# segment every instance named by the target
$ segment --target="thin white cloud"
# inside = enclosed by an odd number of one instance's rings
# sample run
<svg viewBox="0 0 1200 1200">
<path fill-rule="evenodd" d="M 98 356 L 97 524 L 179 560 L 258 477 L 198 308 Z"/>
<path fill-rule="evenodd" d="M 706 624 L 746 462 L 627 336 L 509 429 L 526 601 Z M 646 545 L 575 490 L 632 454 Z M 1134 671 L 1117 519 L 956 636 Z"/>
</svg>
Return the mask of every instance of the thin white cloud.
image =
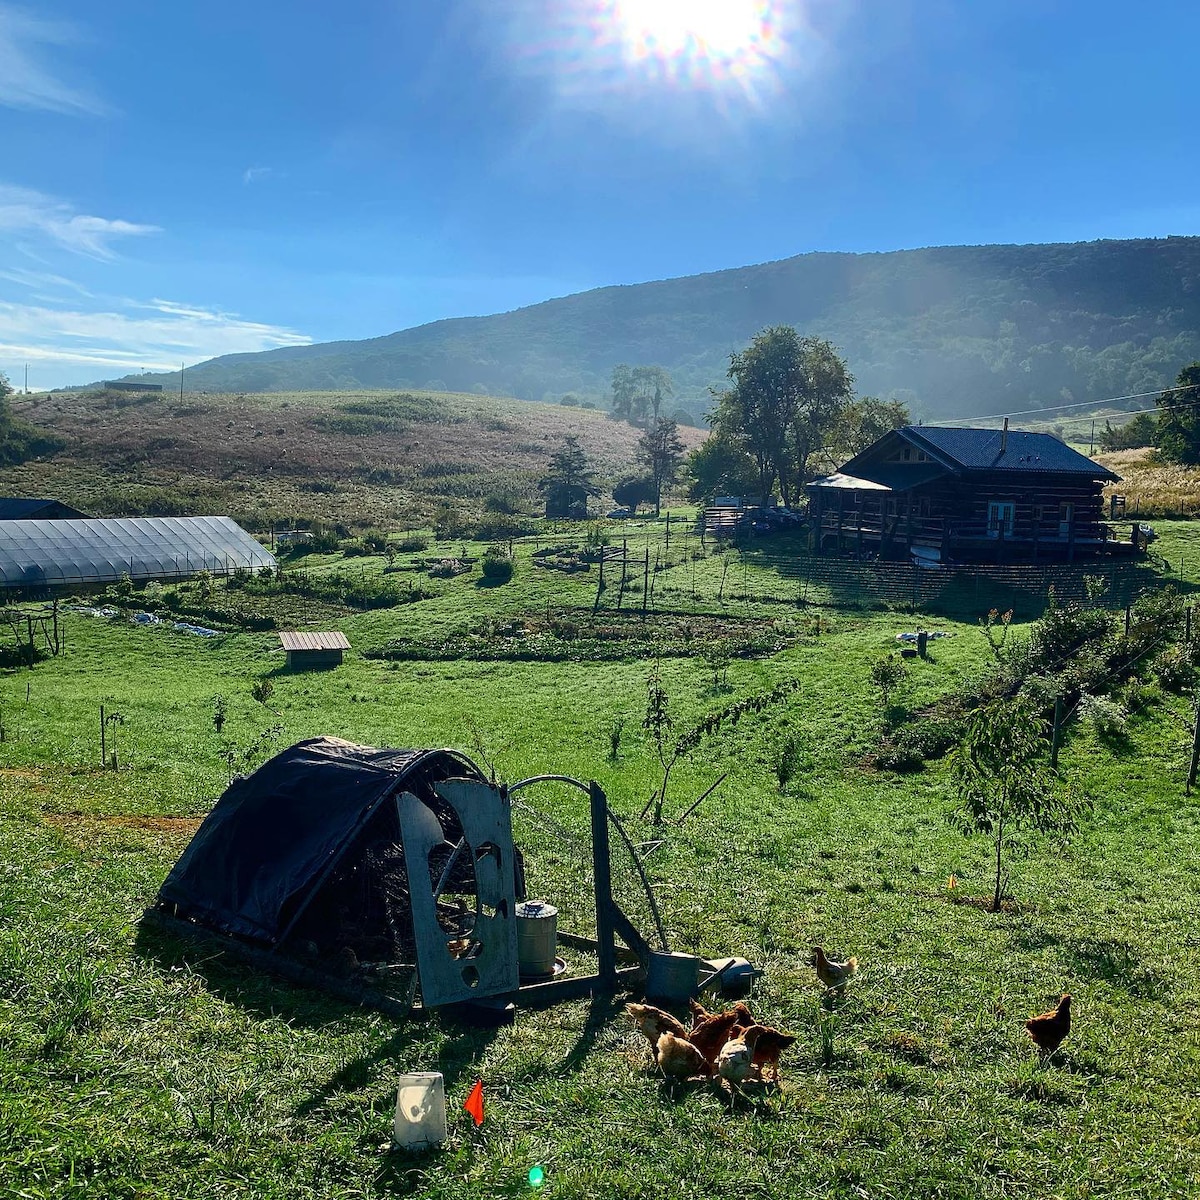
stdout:
<svg viewBox="0 0 1200 1200">
<path fill-rule="evenodd" d="M 85 298 L 92 298 L 93 294 L 77 282 L 56 274 L 14 267 L 0 270 L 0 279 L 42 292 L 66 291 Z"/>
<path fill-rule="evenodd" d="M 70 74 L 61 67 L 49 66 L 42 51 L 44 47 L 61 47 L 80 41 L 76 28 L 69 23 L 44 19 L 22 9 L 0 3 L 0 105 L 22 109 L 45 110 L 67 114 L 104 115 L 109 109 L 98 97 L 65 81 Z"/>
<path fill-rule="evenodd" d="M 110 243 L 121 238 L 161 232 L 158 226 L 96 216 L 77 212 L 69 203 L 28 188 L 0 183 L 0 234 L 25 235 L 36 234 L 65 250 L 98 260 L 112 260 L 116 255 Z"/>
<path fill-rule="evenodd" d="M 248 185 L 260 180 L 268 177 L 273 173 L 272 168 L 264 166 L 251 166 L 244 171 L 242 176 L 243 184 Z"/>
<path fill-rule="evenodd" d="M 115 301 L 117 307 L 154 313 L 143 317 L 127 312 L 66 310 L 37 305 L 0 302 L 0 358 L 41 364 L 39 386 L 56 386 L 71 382 L 87 382 L 96 377 L 93 368 L 132 370 L 175 370 L 181 361 L 194 363 L 225 354 L 254 352 L 281 347 L 310 344 L 312 338 L 289 328 L 245 320 L 236 314 L 163 300 L 147 304 L 130 300 Z"/>
</svg>

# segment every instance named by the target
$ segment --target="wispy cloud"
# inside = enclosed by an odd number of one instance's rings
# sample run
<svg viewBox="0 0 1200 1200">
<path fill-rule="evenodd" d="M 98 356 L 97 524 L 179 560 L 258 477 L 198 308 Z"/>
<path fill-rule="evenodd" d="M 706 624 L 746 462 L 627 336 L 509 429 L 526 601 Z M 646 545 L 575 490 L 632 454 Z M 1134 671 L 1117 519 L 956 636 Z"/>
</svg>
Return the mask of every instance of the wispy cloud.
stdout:
<svg viewBox="0 0 1200 1200">
<path fill-rule="evenodd" d="M 273 174 L 272 168 L 264 166 L 251 166 L 244 171 L 242 176 L 243 184 L 248 185 L 268 177 Z"/>
<path fill-rule="evenodd" d="M 69 203 L 28 188 L 0 184 L 0 233 L 23 235 L 37 234 L 66 250 L 98 260 L 111 260 L 116 255 L 110 243 L 121 238 L 151 234 L 161 231 L 157 226 L 95 216 L 78 212 Z"/>
<path fill-rule="evenodd" d="M 69 114 L 104 115 L 109 109 L 99 98 L 83 89 L 65 82 L 66 72 L 47 65 L 43 50 L 70 45 L 80 40 L 77 28 L 67 22 L 47 20 L 19 8 L 0 3 L 0 105 L 23 109 L 46 110 Z"/>
<path fill-rule="evenodd" d="M 252 352 L 310 343 L 312 338 L 289 328 L 242 319 L 238 314 L 165 300 L 150 301 L 118 300 L 102 311 L 67 310 L 38 305 L 0 302 L 0 358 L 41 364 L 39 387 L 92 380 L 97 370 L 177 370 L 180 361 L 194 363 L 224 354 Z"/>
<path fill-rule="evenodd" d="M 48 272 L 28 270 L 17 266 L 0 270 L 0 279 L 20 285 L 39 292 L 67 292 L 86 298 L 91 298 L 93 294 L 80 284 L 63 276 Z"/>
</svg>

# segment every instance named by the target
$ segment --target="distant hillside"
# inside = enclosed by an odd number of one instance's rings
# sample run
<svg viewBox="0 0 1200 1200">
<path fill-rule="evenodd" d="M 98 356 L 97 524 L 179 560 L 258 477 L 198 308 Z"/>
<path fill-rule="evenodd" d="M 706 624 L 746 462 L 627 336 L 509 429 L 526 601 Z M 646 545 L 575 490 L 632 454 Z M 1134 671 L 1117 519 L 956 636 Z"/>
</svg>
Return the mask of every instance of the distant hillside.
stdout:
<svg viewBox="0 0 1200 1200">
<path fill-rule="evenodd" d="M 0 495 L 54 497 L 94 516 L 228 514 L 254 530 L 279 522 L 318 518 L 351 526 L 402 527 L 423 524 L 443 504 L 477 517 L 490 495 L 519 510 L 540 508 L 538 483 L 565 435 L 576 435 L 606 489 L 633 469 L 640 430 L 593 410 L 465 395 L 359 392 L 189 396 L 182 405 L 176 395 L 71 392 L 14 398 L 14 416 L 55 433 L 66 445 L 61 452 L 0 470 Z M 689 449 L 704 440 L 706 430 L 686 428 L 680 432 Z"/>
<path fill-rule="evenodd" d="M 940 248 L 864 255 L 815 253 L 767 264 L 639 285 L 603 288 L 493 316 L 442 321 L 376 338 L 226 356 L 188 370 L 188 388 L 227 392 L 391 387 L 483 392 L 540 400 L 571 392 L 598 397 L 606 394 L 611 370 L 619 362 L 660 364 L 671 370 L 681 399 L 695 411 L 707 406 L 707 389 L 723 379 L 729 355 L 765 326 L 782 322 L 830 339 L 842 349 L 863 393 L 904 399 L 923 417 L 954 417 L 1152 391 L 1169 384 L 1183 364 L 1200 358 L 1200 237 L 1051 245 Z"/>
</svg>

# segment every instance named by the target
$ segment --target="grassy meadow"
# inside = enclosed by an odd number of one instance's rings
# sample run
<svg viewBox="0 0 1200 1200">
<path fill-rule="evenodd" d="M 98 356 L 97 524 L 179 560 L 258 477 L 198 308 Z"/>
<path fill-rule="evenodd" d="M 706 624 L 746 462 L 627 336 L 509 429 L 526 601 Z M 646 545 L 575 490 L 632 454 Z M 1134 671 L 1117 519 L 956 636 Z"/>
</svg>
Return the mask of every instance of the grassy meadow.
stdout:
<svg viewBox="0 0 1200 1200">
<path fill-rule="evenodd" d="M 308 592 L 255 592 L 247 581 L 148 588 L 122 599 L 125 612 L 153 606 L 223 628 L 219 638 L 70 612 L 64 654 L 0 673 L 0 1178 L 6 1195 L 29 1197 L 514 1197 L 529 1193 L 528 1168 L 545 1167 L 544 1194 L 563 1197 L 862 1196 L 1194 1196 L 1200 1151 L 1200 801 L 1184 794 L 1193 709 L 1189 694 L 1146 692 L 1116 739 L 1079 722 L 1068 725 L 1059 767 L 1094 809 L 1066 846 L 1037 845 L 1013 862 L 1006 910 L 990 913 L 990 848 L 947 824 L 954 793 L 944 760 L 901 775 L 869 765 L 884 726 L 973 684 L 993 656 L 976 623 L 865 608 L 797 606 L 790 581 L 768 604 L 771 572 L 735 551 L 682 557 L 644 622 L 635 585 L 617 615 L 612 577 L 593 620 L 597 569 L 567 573 L 533 565 L 547 538 L 516 542 L 513 580 L 483 587 L 480 543 L 434 543 L 396 556 L 300 560 Z M 599 780 L 636 840 L 666 839 L 646 860 L 674 950 L 743 955 L 765 970 L 750 999 L 761 1018 L 799 1036 L 784 1058 L 782 1087 L 751 1086 L 737 1099 L 713 1086 L 665 1084 L 614 997 L 519 1014 L 513 1026 L 478 1031 L 441 1016 L 404 1024 L 271 979 L 227 957 L 140 932 L 139 915 L 231 774 L 287 743 L 321 733 L 374 745 L 460 747 L 510 780 L 550 770 Z M 532 892 L 562 908 L 561 927 L 587 931 L 586 807 L 574 793 L 550 785 L 526 792 L 514 818 Z M 673 773 L 663 829 L 637 817 L 656 784 L 657 763 L 642 721 L 655 649 L 678 731 L 754 696 L 781 695 L 707 735 Z M 443 1150 L 412 1156 L 389 1147 L 397 1075 L 430 1068 L 445 1073 L 452 1134 Z M 254 613 L 302 627 L 345 629 L 354 648 L 336 671 L 287 673 L 273 632 L 249 628 Z M 914 662 L 886 714 L 870 668 L 918 623 L 951 633 Z M 1073 1034 L 1050 1064 L 1040 1065 L 1021 1025 L 1067 990 L 1076 998 Z M 815 942 L 862 963 L 844 1002 L 825 1010 L 806 955 Z M 359 608 L 315 584 L 336 573 L 365 587 L 399 579 L 405 602 Z M 1156 545 L 1168 561 L 1190 557 L 1200 526 L 1172 523 Z M 118 712 L 115 772 L 100 763 L 99 705 Z M 483 1078 L 487 1119 L 477 1131 L 460 1107 L 474 1079 Z M 617 889 L 649 935 L 627 863 L 617 860 Z M 682 825 L 673 819 L 724 772 L 727 781 Z M 452 579 L 427 575 L 442 557 L 474 561 Z M 659 547 L 663 523 L 634 525 L 629 536 Z M 776 764 L 783 745 L 794 747 L 793 772 L 783 784 Z M 220 732 L 212 720 L 218 695 L 227 715 Z M 264 704 L 250 694 L 264 680 L 273 686 Z"/>
</svg>

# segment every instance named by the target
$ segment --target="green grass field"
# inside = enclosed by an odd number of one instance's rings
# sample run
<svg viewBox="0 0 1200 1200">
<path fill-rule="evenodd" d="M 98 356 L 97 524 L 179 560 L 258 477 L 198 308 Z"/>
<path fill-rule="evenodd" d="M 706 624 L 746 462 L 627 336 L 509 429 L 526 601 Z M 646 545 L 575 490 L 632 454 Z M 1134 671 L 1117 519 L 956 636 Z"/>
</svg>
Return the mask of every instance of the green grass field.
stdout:
<svg viewBox="0 0 1200 1200">
<path fill-rule="evenodd" d="M 207 641 L 174 630 L 69 614 L 66 653 L 0 675 L 0 1189 L 15 1197 L 207 1197 L 524 1196 L 531 1165 L 546 1168 L 545 1195 L 568 1197 L 859 1196 L 1195 1196 L 1200 1149 L 1200 801 L 1183 795 L 1193 714 L 1190 697 L 1166 693 L 1130 717 L 1128 738 L 1112 743 L 1082 725 L 1069 726 L 1060 768 L 1095 804 L 1079 835 L 1063 848 L 1041 845 L 1012 864 L 1012 910 L 993 914 L 961 899 L 990 896 L 989 846 L 962 838 L 944 819 L 953 795 L 945 763 L 900 776 L 865 766 L 884 719 L 869 668 L 924 618 L 882 611 L 822 610 L 742 599 L 697 605 L 689 634 L 648 619 L 649 637 L 707 639 L 768 630 L 783 649 L 729 662 L 725 683 L 702 652 L 665 655 L 661 667 L 677 727 L 794 679 L 787 697 L 705 739 L 672 775 L 671 818 L 725 771 L 728 781 L 647 860 L 674 949 L 745 956 L 766 970 L 750 1000 L 763 1019 L 799 1035 L 783 1060 L 783 1085 L 732 1099 L 714 1087 L 665 1085 L 615 998 L 563 1005 L 484 1032 L 438 1017 L 404 1024 L 262 976 L 233 960 L 139 935 L 138 919 L 201 817 L 265 729 L 281 724 L 280 746 L 316 733 L 397 746 L 454 746 L 489 759 L 506 780 L 551 770 L 599 780 L 636 836 L 662 836 L 636 818 L 655 784 L 655 760 L 642 728 L 649 656 L 585 661 L 388 660 L 364 657 L 399 637 L 434 643 L 474 624 L 485 641 L 508 621 L 588 623 L 596 572 L 566 575 L 533 567 L 528 544 L 518 544 L 512 583 L 481 588 L 478 572 L 430 582 L 412 560 L 452 552 L 450 545 L 399 558 L 397 578 L 421 578 L 433 597 L 367 613 L 289 600 L 288 619 L 342 627 L 355 648 L 338 670 L 290 675 L 272 633 L 231 632 Z M 537 814 L 515 813 L 533 892 L 561 905 L 565 927 L 588 929 L 585 805 L 569 791 L 548 787 L 525 794 Z M 397 1075 L 430 1068 L 445 1073 L 453 1128 L 443 1150 L 410 1157 L 389 1147 Z M 931 619 L 957 636 L 933 643 L 930 661 L 915 661 L 896 703 L 911 712 L 971 683 L 992 653 L 975 624 Z M 1067 990 L 1075 996 L 1075 1027 L 1059 1056 L 1040 1066 L 1021 1024 Z M 826 1014 L 806 954 L 814 942 L 863 965 L 843 1005 Z M 728 552 L 695 562 L 710 580 L 743 574 L 743 597 L 771 573 Z M 101 769 L 99 705 L 119 712 L 117 771 Z M 476 1077 L 484 1080 L 487 1120 L 478 1131 L 459 1108 Z M 1177 524 L 1157 543 L 1167 558 L 1191 557 L 1193 526 Z M 787 737 L 799 746 L 797 775 L 781 790 L 772 760 Z M 379 574 L 382 559 L 326 559 L 310 570 Z M 262 678 L 274 683 L 268 710 L 249 691 Z M 609 760 L 609 731 L 624 716 L 619 758 Z M 228 702 L 224 730 L 213 727 L 215 696 Z"/>
</svg>

